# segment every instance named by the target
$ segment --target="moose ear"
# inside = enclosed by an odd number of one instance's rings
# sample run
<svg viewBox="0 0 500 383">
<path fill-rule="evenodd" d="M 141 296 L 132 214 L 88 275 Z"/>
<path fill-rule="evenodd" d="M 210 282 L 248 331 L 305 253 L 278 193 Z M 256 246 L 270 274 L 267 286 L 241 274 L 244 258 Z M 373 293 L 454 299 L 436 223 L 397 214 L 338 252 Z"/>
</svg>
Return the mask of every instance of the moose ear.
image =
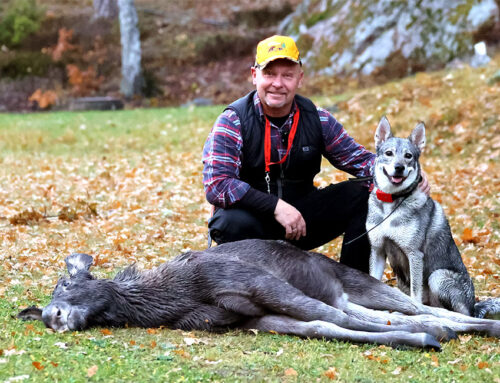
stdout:
<svg viewBox="0 0 500 383">
<path fill-rule="evenodd" d="M 421 151 L 424 149 L 426 141 L 425 134 L 425 126 L 423 122 L 419 122 L 413 130 L 409 138 L 412 143 Z"/>
<path fill-rule="evenodd" d="M 86 272 L 88 271 L 93 263 L 93 259 L 90 255 L 82 253 L 74 253 L 65 258 L 66 263 L 68 272 L 72 278 L 74 276 L 78 273 L 83 271 Z"/>
<path fill-rule="evenodd" d="M 35 306 L 31 306 L 21 311 L 17 314 L 17 318 L 27 321 L 28 320 L 37 320 L 41 321 L 42 319 L 42 309 L 39 308 Z"/>
<path fill-rule="evenodd" d="M 391 128 L 391 127 L 388 120 L 385 116 L 383 116 L 380 121 L 375 134 L 375 147 L 377 148 L 384 142 L 389 138 L 392 137 Z"/>
</svg>

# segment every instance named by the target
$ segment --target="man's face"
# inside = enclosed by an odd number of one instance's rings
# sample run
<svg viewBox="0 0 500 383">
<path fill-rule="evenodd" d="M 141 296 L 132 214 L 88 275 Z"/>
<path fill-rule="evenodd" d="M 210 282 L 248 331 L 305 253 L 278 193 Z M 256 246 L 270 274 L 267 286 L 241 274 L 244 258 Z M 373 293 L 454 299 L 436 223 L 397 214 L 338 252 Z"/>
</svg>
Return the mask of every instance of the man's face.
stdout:
<svg viewBox="0 0 500 383">
<path fill-rule="evenodd" d="M 278 59 L 269 63 L 264 69 L 252 68 L 252 75 L 253 83 L 256 87 L 260 99 L 262 103 L 265 114 L 274 117 L 281 117 L 287 115 L 290 111 L 293 100 L 297 90 L 302 84 L 303 76 L 303 72 L 299 64 L 286 59 Z"/>
</svg>

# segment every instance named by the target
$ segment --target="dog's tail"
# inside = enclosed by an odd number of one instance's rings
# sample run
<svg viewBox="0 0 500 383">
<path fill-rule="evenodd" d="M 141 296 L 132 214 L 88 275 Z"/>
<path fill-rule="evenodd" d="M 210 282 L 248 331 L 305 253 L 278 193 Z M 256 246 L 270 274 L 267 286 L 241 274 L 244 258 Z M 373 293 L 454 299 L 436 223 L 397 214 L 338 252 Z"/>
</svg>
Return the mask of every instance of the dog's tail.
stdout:
<svg viewBox="0 0 500 383">
<path fill-rule="evenodd" d="M 493 319 L 500 319 L 500 298 L 492 298 L 476 303 L 474 307 L 475 311 L 475 317 L 480 318 L 485 318 L 485 317 Z"/>
</svg>

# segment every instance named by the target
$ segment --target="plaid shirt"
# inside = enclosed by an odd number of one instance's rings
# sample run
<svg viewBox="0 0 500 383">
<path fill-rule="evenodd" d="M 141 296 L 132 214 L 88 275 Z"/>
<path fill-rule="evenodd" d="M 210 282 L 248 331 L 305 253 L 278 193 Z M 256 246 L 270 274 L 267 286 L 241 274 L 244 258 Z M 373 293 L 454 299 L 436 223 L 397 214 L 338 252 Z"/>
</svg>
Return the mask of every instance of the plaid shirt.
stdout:
<svg viewBox="0 0 500 383">
<path fill-rule="evenodd" d="M 218 207 L 225 208 L 242 199 L 251 187 L 248 183 L 240 180 L 241 156 L 243 144 L 240 121 L 236 113 L 231 110 L 225 110 L 217 119 L 205 143 L 203 151 L 203 181 L 206 197 L 209 203 Z M 352 175 L 359 177 L 370 176 L 375 155 L 353 140 L 330 112 L 318 107 L 318 112 L 323 132 L 324 146 L 322 154 L 333 166 Z M 280 158 L 272 157 L 271 161 L 276 161 L 286 154 L 287 148 L 287 142 L 282 142 L 281 133 L 290 131 L 296 107 L 295 104 L 292 112 L 283 126 L 279 128 L 271 123 L 271 147 L 276 148 Z M 264 122 L 264 112 L 258 96 L 255 92 L 254 101 L 254 106 Z"/>
</svg>

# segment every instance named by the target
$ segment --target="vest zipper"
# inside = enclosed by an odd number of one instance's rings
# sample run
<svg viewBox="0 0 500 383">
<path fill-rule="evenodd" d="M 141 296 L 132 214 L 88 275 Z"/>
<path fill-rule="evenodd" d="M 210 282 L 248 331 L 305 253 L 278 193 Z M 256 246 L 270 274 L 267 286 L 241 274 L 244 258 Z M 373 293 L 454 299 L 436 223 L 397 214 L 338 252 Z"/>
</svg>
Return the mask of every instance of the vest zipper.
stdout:
<svg viewBox="0 0 500 383">
<path fill-rule="evenodd" d="M 283 191 L 284 174 L 282 166 L 282 164 L 280 164 L 280 176 L 277 180 L 278 194 L 278 198 L 282 199 Z"/>
</svg>

